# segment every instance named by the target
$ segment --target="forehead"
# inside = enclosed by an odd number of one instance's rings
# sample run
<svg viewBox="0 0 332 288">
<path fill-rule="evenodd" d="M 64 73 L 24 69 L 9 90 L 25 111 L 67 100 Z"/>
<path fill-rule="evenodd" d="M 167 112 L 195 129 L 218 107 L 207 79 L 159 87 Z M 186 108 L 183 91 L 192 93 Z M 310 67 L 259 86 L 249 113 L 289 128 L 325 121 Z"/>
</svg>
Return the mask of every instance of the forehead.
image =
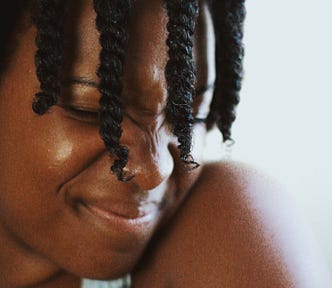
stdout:
<svg viewBox="0 0 332 288">
<path fill-rule="evenodd" d="M 167 32 L 167 22 L 168 20 L 166 8 L 163 0 L 136 0 L 132 9 L 127 29 L 129 33 L 128 55 L 137 62 L 146 63 L 147 58 L 143 56 L 149 55 L 150 62 L 167 58 L 167 48 L 166 44 Z M 86 59 L 98 61 L 98 52 L 100 48 L 98 44 L 98 35 L 95 25 L 95 14 L 91 0 L 85 0 L 78 2 L 72 0 L 69 9 L 70 12 L 67 18 L 67 44 L 75 47 L 75 57 L 81 62 Z M 207 34 L 211 34 L 212 30 L 209 24 L 210 20 L 210 14 L 207 8 L 205 1 L 200 1 L 200 14 L 197 20 L 197 25 L 195 41 L 195 54 L 201 55 L 207 43 Z"/>
<path fill-rule="evenodd" d="M 136 0 L 134 4 L 129 20 L 127 29 L 129 34 L 129 41 L 126 53 L 125 64 L 124 82 L 130 84 L 129 90 L 136 86 L 149 90 L 155 90 L 157 84 L 162 89 L 166 89 L 166 84 L 164 75 L 164 71 L 168 58 L 168 49 L 166 44 L 167 34 L 167 24 L 168 20 L 166 8 L 163 0 Z M 75 0 L 73 2 L 68 19 L 67 31 L 69 42 L 66 50 L 70 57 L 72 67 L 64 69 L 65 73 L 72 74 L 97 81 L 95 72 L 99 62 L 99 55 L 100 47 L 98 39 L 99 35 L 96 30 L 95 25 L 95 14 L 91 0 L 82 0 L 79 5 Z M 198 72 L 198 86 L 203 86 L 214 81 L 214 59 L 214 36 L 211 17 L 205 1 L 200 1 L 200 14 L 197 20 L 197 27 L 195 37 L 194 53 Z M 141 83 L 145 83 L 142 87 Z"/>
</svg>

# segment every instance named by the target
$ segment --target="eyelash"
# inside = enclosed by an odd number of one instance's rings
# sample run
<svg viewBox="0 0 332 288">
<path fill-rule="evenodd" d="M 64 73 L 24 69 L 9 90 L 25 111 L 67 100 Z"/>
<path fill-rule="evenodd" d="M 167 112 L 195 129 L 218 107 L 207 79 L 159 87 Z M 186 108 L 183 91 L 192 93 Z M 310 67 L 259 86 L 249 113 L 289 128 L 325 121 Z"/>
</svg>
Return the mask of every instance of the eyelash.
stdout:
<svg viewBox="0 0 332 288">
<path fill-rule="evenodd" d="M 66 105 L 68 106 L 63 107 L 68 113 L 70 117 L 81 122 L 83 122 L 89 124 L 99 124 L 99 111 L 89 110 L 87 108 L 74 106 L 70 105 Z"/>
<path fill-rule="evenodd" d="M 87 108 L 70 105 L 64 107 L 69 114 L 69 116 L 75 119 L 76 120 L 89 124 L 99 124 L 99 111 L 89 110 Z M 192 124 L 197 124 L 206 123 L 207 118 L 204 118 L 194 117 L 194 123 Z"/>
</svg>

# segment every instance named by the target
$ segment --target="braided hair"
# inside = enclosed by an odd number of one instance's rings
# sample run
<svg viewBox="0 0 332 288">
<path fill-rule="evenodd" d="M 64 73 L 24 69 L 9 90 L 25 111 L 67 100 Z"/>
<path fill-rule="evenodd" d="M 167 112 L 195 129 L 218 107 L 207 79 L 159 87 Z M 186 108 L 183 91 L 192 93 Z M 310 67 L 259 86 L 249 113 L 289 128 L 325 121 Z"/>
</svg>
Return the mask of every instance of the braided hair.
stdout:
<svg viewBox="0 0 332 288">
<path fill-rule="evenodd" d="M 36 94 L 32 106 L 34 112 L 40 115 L 44 114 L 49 108 L 57 103 L 57 99 L 60 93 L 61 84 L 60 81 L 60 70 L 64 60 L 64 0 L 41 0 L 36 2 L 37 14 L 38 15 L 34 20 L 37 30 L 36 42 L 37 50 L 35 56 L 36 74 L 40 83 L 40 89 L 41 91 Z"/>
<path fill-rule="evenodd" d="M 134 175 L 124 175 L 123 170 L 128 161 L 128 148 L 119 143 L 122 133 L 121 124 L 122 120 L 121 101 L 121 95 L 123 87 L 122 82 L 122 75 L 126 44 L 128 39 L 128 34 L 124 28 L 132 4 L 132 0 L 94 0 L 94 7 L 97 14 L 96 23 L 97 27 L 100 32 L 100 43 L 102 48 L 100 54 L 100 64 L 97 73 L 99 80 L 99 90 L 101 94 L 99 118 L 100 118 L 100 134 L 108 151 L 113 155 L 118 156 L 110 170 L 114 172 L 121 181 L 129 181 Z"/>
<path fill-rule="evenodd" d="M 123 118 L 122 111 L 121 95 L 123 90 L 122 77 L 126 47 L 129 35 L 125 28 L 130 12 L 134 0 L 92 0 L 96 14 L 96 27 L 100 33 L 100 62 L 97 72 L 99 78 L 100 104 L 99 116 L 100 124 L 100 134 L 110 155 L 117 157 L 110 170 L 122 181 L 128 181 L 134 176 L 123 172 L 128 161 L 129 149 L 119 143 L 122 133 L 121 123 Z M 180 155 L 183 162 L 192 170 L 199 166 L 190 155 L 192 144 L 192 130 L 195 121 L 192 110 L 192 103 L 195 96 L 195 64 L 193 58 L 193 39 L 198 8 L 198 0 L 164 0 L 168 15 L 168 37 L 167 42 L 169 59 L 165 71 L 167 83 L 168 96 L 166 108 L 166 118 L 174 134 L 178 138 Z M 52 106 L 56 104 L 61 91 L 61 69 L 64 61 L 65 17 L 66 0 L 13 0 L 0 2 L 0 72 L 4 70 L 10 49 L 8 44 L 14 30 L 15 22 L 21 17 L 23 12 L 32 7 L 33 20 L 37 30 L 36 43 L 37 49 L 35 57 L 36 73 L 40 83 L 40 91 L 36 94 L 31 106 L 35 113 L 42 115 Z M 245 16 L 244 0 L 207 0 L 212 15 L 216 41 L 216 82 L 214 94 L 206 122 L 208 130 L 216 123 L 223 136 L 223 141 L 231 141 L 231 128 L 236 116 L 235 109 L 239 101 L 239 95 L 243 73 L 242 65 L 244 52 L 242 40 L 243 36 L 243 23 Z"/>
<path fill-rule="evenodd" d="M 195 91 L 194 85 L 196 80 L 195 71 L 195 67 L 193 59 L 193 37 L 195 29 L 195 18 L 198 13 L 198 1 L 188 0 L 181 1 L 173 0 L 166 0 L 169 20 L 167 26 L 169 34 L 167 40 L 167 44 L 169 48 L 169 60 L 167 64 L 165 73 L 168 86 L 168 99 L 166 109 L 166 118 L 173 128 L 173 133 L 178 137 L 180 156 L 183 161 L 188 164 L 194 164 L 194 168 L 198 166 L 193 160 L 190 155 L 192 135 L 192 128 L 194 121 L 192 113 L 192 104 Z"/>
<path fill-rule="evenodd" d="M 216 78 L 215 91 L 207 121 L 208 130 L 216 123 L 223 136 L 223 141 L 233 141 L 231 137 L 231 127 L 236 117 L 235 108 L 239 102 L 239 93 L 241 89 L 243 74 L 243 63 L 244 49 L 242 41 L 243 37 L 243 24 L 245 16 L 245 11 L 244 0 L 225 0 L 221 1 L 210 1 L 211 11 L 213 19 L 216 36 Z"/>
</svg>

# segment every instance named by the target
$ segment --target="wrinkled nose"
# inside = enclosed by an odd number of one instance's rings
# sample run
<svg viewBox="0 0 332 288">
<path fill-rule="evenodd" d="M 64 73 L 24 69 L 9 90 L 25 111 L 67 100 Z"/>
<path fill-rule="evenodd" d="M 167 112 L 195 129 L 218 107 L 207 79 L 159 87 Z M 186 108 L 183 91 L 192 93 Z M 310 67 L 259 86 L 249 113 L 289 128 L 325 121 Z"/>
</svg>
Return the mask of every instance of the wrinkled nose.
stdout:
<svg viewBox="0 0 332 288">
<path fill-rule="evenodd" d="M 143 128 L 138 125 L 133 125 L 129 119 L 124 119 L 123 124 L 123 134 L 121 139 L 121 143 L 129 148 L 129 156 L 127 166 L 125 167 L 125 171 L 134 175 L 133 181 L 143 190 L 150 190 L 154 189 L 169 178 L 174 168 L 174 159 L 169 147 L 170 140 L 172 139 L 168 129 L 161 127 L 162 128 L 154 127 L 147 127 Z"/>
<path fill-rule="evenodd" d="M 134 177 L 129 183 L 125 183 L 118 180 L 115 174 L 110 174 L 110 168 L 116 158 L 109 155 L 100 137 L 96 142 L 96 147 L 91 147 L 89 162 L 79 175 L 79 178 L 83 185 L 82 189 L 106 191 L 113 190 L 125 190 L 129 187 L 136 187 L 141 191 L 146 191 L 155 189 L 167 180 L 173 172 L 174 166 L 174 150 L 170 149 L 171 145 L 174 141 L 174 137 L 169 131 L 167 127 L 159 127 L 159 129 L 149 128 L 143 128 L 139 125 L 134 124 L 125 116 L 122 124 L 123 134 L 119 142 L 129 149 L 128 163 L 124 169 L 125 175 L 133 175 Z M 136 185 L 125 185 L 131 183 Z"/>
</svg>

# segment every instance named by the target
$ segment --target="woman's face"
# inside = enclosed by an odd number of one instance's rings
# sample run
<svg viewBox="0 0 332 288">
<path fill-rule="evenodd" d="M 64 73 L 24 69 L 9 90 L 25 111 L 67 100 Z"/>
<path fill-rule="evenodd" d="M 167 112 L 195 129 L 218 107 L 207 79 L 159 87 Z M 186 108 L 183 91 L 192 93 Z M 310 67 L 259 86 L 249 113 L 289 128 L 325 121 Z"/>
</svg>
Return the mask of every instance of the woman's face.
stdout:
<svg viewBox="0 0 332 288">
<path fill-rule="evenodd" d="M 95 72 L 97 68 L 100 48 L 95 24 L 95 14 L 90 0 L 85 0 L 70 10 L 68 25 L 67 61 L 63 73 L 65 85 L 58 104 L 50 109 L 44 116 L 38 116 L 30 109 L 33 97 L 40 87 L 35 74 L 34 60 L 35 48 L 34 40 L 36 32 L 34 25 L 28 25 L 24 31 L 16 35 L 17 46 L 10 57 L 9 65 L 2 75 L 0 90 L 0 210 L 1 214 L 0 239 L 17 247 L 22 255 L 42 260 L 48 269 L 60 267 L 76 274 L 96 278 L 116 277 L 132 268 L 161 220 L 175 210 L 198 176 L 200 169 L 188 174 L 182 165 L 177 148 L 177 139 L 172 135 L 162 112 L 166 104 L 167 92 L 164 71 L 167 60 L 166 32 L 167 14 L 161 0 L 136 1 L 129 25 L 130 40 L 125 63 L 123 100 L 124 106 L 123 135 L 120 142 L 129 148 L 129 161 L 126 169 L 135 173 L 135 178 L 127 183 L 120 182 L 109 170 L 114 160 L 110 158 L 99 135 L 96 114 L 84 111 L 95 111 L 98 107 L 99 93 L 92 83 L 98 82 Z M 203 4 L 195 38 L 195 54 L 198 70 L 197 90 L 214 82 L 214 41 L 209 12 Z M 207 116 L 213 90 L 209 90 L 196 98 L 193 109 L 200 118 Z M 196 161 L 200 161 L 200 151 L 205 130 L 204 124 L 195 124 L 193 155 Z"/>
</svg>

